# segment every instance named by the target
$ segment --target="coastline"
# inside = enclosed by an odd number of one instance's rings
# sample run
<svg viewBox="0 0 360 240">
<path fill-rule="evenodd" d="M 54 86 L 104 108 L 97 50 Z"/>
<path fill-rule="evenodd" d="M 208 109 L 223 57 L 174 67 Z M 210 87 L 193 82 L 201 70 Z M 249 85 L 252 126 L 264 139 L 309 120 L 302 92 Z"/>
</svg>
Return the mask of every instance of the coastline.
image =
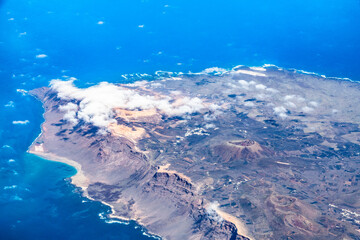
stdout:
<svg viewBox="0 0 360 240">
<path fill-rule="evenodd" d="M 71 183 L 76 186 L 81 188 L 86 195 L 87 195 L 87 189 L 90 182 L 88 178 L 85 175 L 80 164 L 74 161 L 67 158 L 58 156 L 54 154 L 33 150 L 28 150 L 28 153 L 38 156 L 45 159 L 45 160 L 64 163 L 76 169 L 76 173 L 75 175 L 71 177 Z"/>
<path fill-rule="evenodd" d="M 77 162 L 67 158 L 58 156 L 54 154 L 42 151 L 36 150 L 31 150 L 31 148 L 35 148 L 32 144 L 27 152 L 42 158 L 46 161 L 58 162 L 66 164 L 76 169 L 75 175 L 71 176 L 71 184 L 82 189 L 82 195 L 88 199 L 92 201 L 99 202 L 107 206 L 111 209 L 111 213 L 107 214 L 109 220 L 114 219 L 129 222 L 134 221 L 143 228 L 143 234 L 149 237 L 156 239 L 163 239 L 158 235 L 152 232 L 148 231 L 144 225 L 139 220 L 128 218 L 122 216 L 116 215 L 116 212 L 114 206 L 106 202 L 100 200 L 96 200 L 89 196 L 87 189 L 90 183 L 90 181 L 85 175 L 80 164 Z M 217 208 L 216 212 L 225 220 L 232 223 L 236 226 L 238 234 L 250 238 L 248 239 L 253 239 L 249 234 L 243 222 L 231 215 Z M 161 166 L 166 168 L 167 166 Z"/>
<path fill-rule="evenodd" d="M 43 121 L 40 126 L 41 131 L 33 141 L 26 152 L 32 154 L 41 158 L 45 161 L 60 162 L 75 168 L 76 172 L 73 176 L 70 177 L 71 181 L 71 184 L 77 187 L 81 188 L 82 192 L 81 195 L 91 201 L 99 202 L 107 206 L 111 209 L 111 213 L 107 214 L 109 220 L 114 219 L 120 220 L 128 222 L 133 221 L 137 223 L 138 225 L 142 227 L 142 231 L 143 235 L 156 239 L 162 239 L 162 237 L 154 233 L 147 230 L 144 225 L 140 221 L 133 219 L 124 217 L 116 214 L 114 206 L 106 202 L 100 200 L 96 200 L 89 196 L 87 191 L 90 181 L 85 175 L 82 169 L 81 164 L 73 160 L 63 157 L 61 157 L 51 153 L 45 152 L 41 144 L 38 146 L 35 145 L 37 140 L 43 135 L 44 131 L 43 127 L 45 123 L 45 111 L 42 113 Z M 45 110 L 43 102 L 38 96 L 30 92 L 29 95 L 33 97 L 37 100 L 41 102 L 43 110 Z"/>
<path fill-rule="evenodd" d="M 263 72 L 264 71 L 260 69 L 267 69 L 274 68 L 280 71 L 291 71 L 297 73 L 306 75 L 315 76 L 331 80 L 336 80 L 352 82 L 359 83 L 360 79 L 358 80 L 354 80 L 347 77 L 343 77 L 329 76 L 315 72 L 311 72 L 304 70 L 293 68 L 280 67 L 274 64 L 265 64 L 261 65 L 254 66 L 242 65 L 236 65 L 233 67 L 224 68 L 218 67 L 210 67 L 203 70 L 199 72 L 177 72 L 158 70 L 151 74 L 145 73 L 134 73 L 124 74 L 120 76 L 126 81 L 133 80 L 133 82 L 142 81 L 150 81 L 151 77 L 160 78 L 173 78 L 186 75 L 198 75 L 202 74 L 215 75 L 220 75 L 229 74 L 235 72 L 237 68 L 246 67 L 251 70 Z"/>
<path fill-rule="evenodd" d="M 99 202 L 107 206 L 111 209 L 111 213 L 107 214 L 109 220 L 114 219 L 130 222 L 130 221 L 134 221 L 143 228 L 143 235 L 156 239 L 162 239 L 160 236 L 147 230 L 145 226 L 139 221 L 117 215 L 114 206 L 106 202 L 100 200 L 96 200 L 89 196 L 87 189 L 90 183 L 90 181 L 85 175 L 80 164 L 79 163 L 67 158 L 58 156 L 54 154 L 40 151 L 32 150 L 31 149 L 33 146 L 32 144 L 27 152 L 36 156 L 40 157 L 46 161 L 58 162 L 66 164 L 76 169 L 75 175 L 71 176 L 71 184 L 82 189 L 82 195 L 88 199 L 92 201 Z"/>
<path fill-rule="evenodd" d="M 71 176 L 71 184 L 82 189 L 82 196 L 85 197 L 91 201 L 99 202 L 107 206 L 111 209 L 111 213 L 107 214 L 108 221 L 113 219 L 117 220 L 126 221 L 126 222 L 135 221 L 138 225 L 142 227 L 143 234 L 149 237 L 156 239 L 163 239 L 158 235 L 152 232 L 148 231 L 144 225 L 139 220 L 128 218 L 122 216 L 116 215 L 115 207 L 109 203 L 99 200 L 95 200 L 94 198 L 90 197 L 87 191 L 90 181 L 85 175 L 82 169 L 82 165 L 77 162 L 67 158 L 58 156 L 54 154 L 50 153 L 44 152 L 41 146 L 41 150 L 36 149 L 30 150 L 37 147 L 32 144 L 27 152 L 36 156 L 40 157 L 46 161 L 58 162 L 66 164 L 76 169 L 75 175 Z M 254 239 L 249 234 L 243 222 L 231 215 L 217 208 L 216 212 L 225 220 L 232 223 L 236 226 L 238 234 L 249 238 L 250 239 Z M 168 165 L 161 167 L 160 172 L 166 172 L 166 168 L 170 166 Z M 191 183 L 191 179 L 186 179 L 189 180 Z"/>
</svg>

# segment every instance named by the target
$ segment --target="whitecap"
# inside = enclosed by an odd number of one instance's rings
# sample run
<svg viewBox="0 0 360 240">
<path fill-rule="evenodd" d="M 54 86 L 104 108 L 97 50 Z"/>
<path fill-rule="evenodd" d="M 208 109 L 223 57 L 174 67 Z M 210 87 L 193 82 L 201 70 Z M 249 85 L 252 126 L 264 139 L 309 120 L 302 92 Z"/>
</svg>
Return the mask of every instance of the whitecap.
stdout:
<svg viewBox="0 0 360 240">
<path fill-rule="evenodd" d="M 103 212 L 98 214 L 99 218 L 103 220 L 106 219 L 106 213 Z"/>
<path fill-rule="evenodd" d="M 16 89 L 17 92 L 20 93 L 24 96 L 29 92 L 23 89 Z"/>
<path fill-rule="evenodd" d="M 144 236 L 151 237 L 151 238 L 160 240 L 161 238 L 150 234 L 144 231 L 142 233 Z"/>
<path fill-rule="evenodd" d="M 117 223 L 118 224 L 129 225 L 130 223 L 131 222 L 117 220 L 109 219 L 104 221 L 107 222 L 105 223 L 112 224 Z"/>
</svg>

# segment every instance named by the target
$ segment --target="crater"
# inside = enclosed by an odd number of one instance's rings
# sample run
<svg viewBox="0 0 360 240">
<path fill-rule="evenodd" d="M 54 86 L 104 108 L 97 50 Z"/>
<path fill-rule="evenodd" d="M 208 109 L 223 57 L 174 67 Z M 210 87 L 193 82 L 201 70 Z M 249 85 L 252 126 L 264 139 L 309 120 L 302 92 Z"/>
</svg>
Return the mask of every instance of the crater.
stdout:
<svg viewBox="0 0 360 240">
<path fill-rule="evenodd" d="M 215 146 L 213 149 L 213 155 L 218 158 L 222 162 L 226 162 L 241 161 L 246 164 L 249 160 L 253 160 L 270 156 L 274 155 L 273 151 L 267 148 L 262 146 L 257 142 L 253 140 L 249 139 L 245 139 L 241 140 L 235 140 L 229 141 L 223 144 Z"/>
<path fill-rule="evenodd" d="M 246 147 L 250 146 L 255 145 L 256 142 L 253 140 L 245 139 L 247 140 L 233 141 L 228 142 L 233 145 Z"/>
</svg>

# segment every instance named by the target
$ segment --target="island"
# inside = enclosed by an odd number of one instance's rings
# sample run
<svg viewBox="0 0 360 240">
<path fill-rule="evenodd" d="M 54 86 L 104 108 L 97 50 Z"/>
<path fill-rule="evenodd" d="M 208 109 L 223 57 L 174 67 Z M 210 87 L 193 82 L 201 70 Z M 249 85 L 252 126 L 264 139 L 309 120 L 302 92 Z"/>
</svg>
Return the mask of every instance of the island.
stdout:
<svg viewBox="0 0 360 240">
<path fill-rule="evenodd" d="M 110 206 L 113 212 L 109 217 L 136 221 L 152 233 L 164 239 L 234 239 L 360 239 L 360 97 L 360 84 L 355 82 L 272 66 L 256 67 L 238 66 L 230 70 L 211 68 L 198 73 L 159 73 L 151 79 L 115 84 L 104 82 L 85 88 L 76 87 L 74 78 L 51 80 L 50 86 L 33 90 L 29 93 L 41 100 L 45 111 L 42 132 L 29 148 L 29 152 L 50 160 L 67 163 L 77 169 L 77 174 L 70 181 L 81 190 L 84 196 Z"/>
</svg>

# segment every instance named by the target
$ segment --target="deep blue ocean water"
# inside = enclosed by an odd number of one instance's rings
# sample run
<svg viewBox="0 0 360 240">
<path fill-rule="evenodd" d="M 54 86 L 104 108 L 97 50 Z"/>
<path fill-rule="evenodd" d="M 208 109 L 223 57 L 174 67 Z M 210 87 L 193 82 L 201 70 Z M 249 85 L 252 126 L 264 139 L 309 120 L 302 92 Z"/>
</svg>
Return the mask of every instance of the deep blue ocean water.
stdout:
<svg viewBox="0 0 360 240">
<path fill-rule="evenodd" d="M 144 230 L 133 222 L 124 224 L 112 223 L 105 217 L 110 209 L 100 203 L 87 201 L 66 179 L 76 171 L 67 165 L 51 162 L 26 154 L 27 148 L 40 132 L 40 125 L 43 120 L 41 104 L 18 89 L 28 90 L 48 84 L 49 80 L 65 75 L 79 78 L 77 84 L 84 86 L 102 81 L 118 82 L 125 81 L 120 75 L 131 73 L 153 73 L 157 70 L 195 72 L 214 66 L 228 68 L 238 65 L 260 66 L 266 63 L 288 68 L 295 68 L 327 75 L 360 80 L 360 0 L 354 0 L 229 0 L 225 1 L 215 0 L 157 0 L 105 0 L 101 1 L 65 0 L 0 0 L 0 239 L 150 239 L 143 235 Z"/>
</svg>

